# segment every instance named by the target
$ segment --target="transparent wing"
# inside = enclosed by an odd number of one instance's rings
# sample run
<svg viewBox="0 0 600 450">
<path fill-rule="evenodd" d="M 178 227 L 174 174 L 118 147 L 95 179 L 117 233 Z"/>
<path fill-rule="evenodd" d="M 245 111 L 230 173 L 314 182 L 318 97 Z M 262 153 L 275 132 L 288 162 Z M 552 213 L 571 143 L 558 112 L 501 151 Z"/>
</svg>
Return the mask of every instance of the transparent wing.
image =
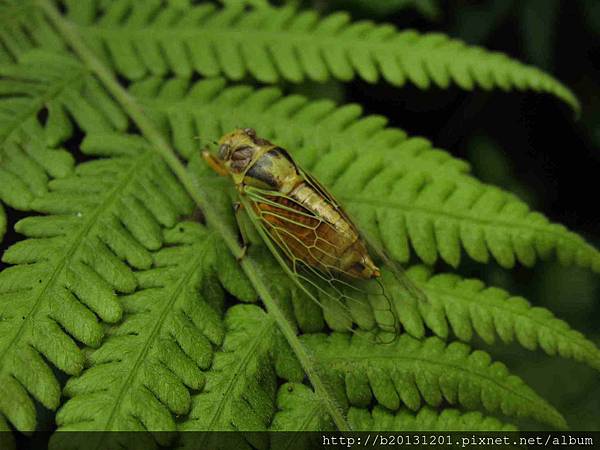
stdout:
<svg viewBox="0 0 600 450">
<path fill-rule="evenodd" d="M 418 302 L 428 304 L 429 301 L 423 291 L 418 288 L 408 277 L 400 264 L 387 255 L 383 248 L 369 235 L 363 230 L 359 230 L 361 236 L 367 245 L 368 249 L 373 252 L 372 256 L 376 255 L 379 260 L 381 265 L 392 273 L 397 282 L 407 295 L 409 295 Z M 347 215 L 344 210 L 333 196 L 323 185 L 310 174 L 299 168 L 298 169 L 310 185 L 336 206 L 337 210 L 348 220 L 356 226 L 352 220 Z"/>
<path fill-rule="evenodd" d="M 353 278 L 341 271 L 333 249 L 335 244 L 329 236 L 334 236 L 335 230 L 332 226 L 297 202 L 292 198 L 276 191 L 265 190 L 246 186 L 244 193 L 245 207 L 253 223 L 280 264 L 292 279 L 310 299 L 318 304 L 330 318 L 341 315 L 349 325 L 345 328 L 352 331 L 351 323 L 358 324 L 363 328 L 378 328 L 394 337 L 398 333 L 399 323 L 391 296 L 386 293 L 384 286 L 379 279 L 364 280 Z M 370 310 L 374 321 L 369 325 L 364 319 L 366 310 Z M 333 198 L 319 185 L 315 184 L 327 199 L 334 202 Z M 317 260 L 330 262 L 317 268 Z"/>
</svg>

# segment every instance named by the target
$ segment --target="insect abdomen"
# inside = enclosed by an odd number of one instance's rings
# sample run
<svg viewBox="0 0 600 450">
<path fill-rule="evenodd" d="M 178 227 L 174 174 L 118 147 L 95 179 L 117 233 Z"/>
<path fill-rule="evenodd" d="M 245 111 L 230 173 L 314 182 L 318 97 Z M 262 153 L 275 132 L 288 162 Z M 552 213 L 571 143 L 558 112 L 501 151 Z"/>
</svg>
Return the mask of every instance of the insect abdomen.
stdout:
<svg viewBox="0 0 600 450">
<path fill-rule="evenodd" d="M 367 253 L 353 226 L 337 211 L 335 207 L 302 181 L 293 191 L 289 197 L 273 195 L 268 198 L 274 203 L 255 203 L 256 211 L 265 221 L 269 226 L 272 235 L 277 242 L 292 259 L 297 259 L 325 273 L 336 272 L 344 272 L 351 276 L 361 276 L 350 272 L 348 268 Z"/>
</svg>

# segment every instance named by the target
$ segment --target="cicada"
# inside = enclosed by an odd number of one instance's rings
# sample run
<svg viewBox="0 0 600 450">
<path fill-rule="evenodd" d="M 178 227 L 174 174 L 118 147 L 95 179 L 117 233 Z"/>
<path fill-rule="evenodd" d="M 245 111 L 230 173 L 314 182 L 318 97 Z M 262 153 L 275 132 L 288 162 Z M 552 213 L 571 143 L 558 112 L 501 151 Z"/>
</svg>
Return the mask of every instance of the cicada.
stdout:
<svg viewBox="0 0 600 450">
<path fill-rule="evenodd" d="M 242 201 L 241 205 L 248 205 L 248 212 L 259 233 L 267 238 L 270 247 L 307 295 L 322 306 L 345 312 L 350 318 L 352 308 L 369 301 L 378 309 L 378 325 L 381 330 L 396 332 L 398 328 L 398 321 L 391 297 L 380 280 L 382 273 L 370 252 L 365 238 L 332 194 L 319 183 L 312 175 L 303 170 L 286 150 L 257 135 L 253 128 L 236 129 L 219 139 L 217 157 L 207 151 L 203 151 L 203 157 L 215 172 L 225 176 L 231 176 Z M 403 273 L 397 273 L 403 286 L 411 286 L 406 292 L 417 292 L 417 296 L 423 295 L 411 284 Z"/>
</svg>

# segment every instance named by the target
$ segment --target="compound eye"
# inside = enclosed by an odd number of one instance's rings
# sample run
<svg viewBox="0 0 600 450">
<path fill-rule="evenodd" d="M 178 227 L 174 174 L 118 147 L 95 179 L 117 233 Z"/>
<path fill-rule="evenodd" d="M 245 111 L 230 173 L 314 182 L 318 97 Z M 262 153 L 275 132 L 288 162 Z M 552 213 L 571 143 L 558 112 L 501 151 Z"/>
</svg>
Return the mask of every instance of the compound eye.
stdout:
<svg viewBox="0 0 600 450">
<path fill-rule="evenodd" d="M 231 155 L 231 159 L 234 160 L 243 160 L 250 159 L 252 155 L 252 148 L 248 146 L 242 146 L 244 147 L 237 148 Z"/>
<path fill-rule="evenodd" d="M 256 137 L 256 133 L 254 129 L 252 128 L 245 128 L 244 131 L 248 136 L 252 137 Z"/>
<path fill-rule="evenodd" d="M 218 151 L 219 158 L 222 160 L 224 160 L 228 159 L 228 156 L 230 149 L 229 145 L 225 144 L 221 144 Z"/>
<path fill-rule="evenodd" d="M 365 265 L 359 262 L 357 262 L 353 264 L 351 268 L 355 271 L 359 273 L 362 273 L 365 269 Z"/>
</svg>

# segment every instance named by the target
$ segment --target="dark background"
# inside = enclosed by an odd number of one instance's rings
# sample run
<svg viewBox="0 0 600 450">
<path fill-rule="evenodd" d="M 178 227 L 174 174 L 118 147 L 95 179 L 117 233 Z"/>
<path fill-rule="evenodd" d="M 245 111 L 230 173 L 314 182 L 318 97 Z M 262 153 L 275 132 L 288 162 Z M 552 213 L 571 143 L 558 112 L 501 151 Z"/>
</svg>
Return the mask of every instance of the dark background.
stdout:
<svg viewBox="0 0 600 450">
<path fill-rule="evenodd" d="M 466 92 L 457 88 L 420 90 L 408 84 L 400 89 L 383 82 L 373 86 L 359 80 L 346 84 L 332 82 L 318 86 L 311 84 L 284 87 L 289 91 L 332 98 L 340 102 L 362 103 L 366 113 L 384 114 L 392 125 L 403 129 L 410 135 L 421 135 L 460 158 L 469 159 L 478 178 L 516 193 L 533 208 L 582 235 L 596 247 L 600 247 L 599 193 L 600 145 L 600 0 L 519 0 L 451 1 L 413 0 L 417 8 L 399 8 L 410 0 L 343 0 L 333 1 L 305 1 L 303 5 L 328 12 L 338 8 L 350 11 L 354 19 L 366 18 L 395 23 L 399 29 L 413 28 L 420 31 L 439 31 L 489 49 L 505 52 L 510 56 L 548 71 L 572 89 L 583 105 L 578 120 L 568 107 L 553 97 L 527 92 L 481 91 Z M 508 271 L 493 265 L 482 266 L 465 260 L 458 269 L 463 275 L 476 277 L 525 297 L 534 305 L 546 307 L 600 345 L 600 277 L 588 270 L 562 267 L 555 263 L 540 263 L 530 270 L 520 266 Z M 540 351 L 529 352 L 516 345 L 496 345 L 490 348 L 481 342 L 474 342 L 475 346 L 489 351 L 562 412 L 573 429 L 600 430 L 600 377 L 597 371 L 575 361 L 549 357 Z M 11 229 L 15 222 L 28 214 L 7 208 L 8 231 L 3 248 L 19 238 Z M 53 428 L 53 417 L 44 410 L 39 410 L 40 429 Z"/>
</svg>

